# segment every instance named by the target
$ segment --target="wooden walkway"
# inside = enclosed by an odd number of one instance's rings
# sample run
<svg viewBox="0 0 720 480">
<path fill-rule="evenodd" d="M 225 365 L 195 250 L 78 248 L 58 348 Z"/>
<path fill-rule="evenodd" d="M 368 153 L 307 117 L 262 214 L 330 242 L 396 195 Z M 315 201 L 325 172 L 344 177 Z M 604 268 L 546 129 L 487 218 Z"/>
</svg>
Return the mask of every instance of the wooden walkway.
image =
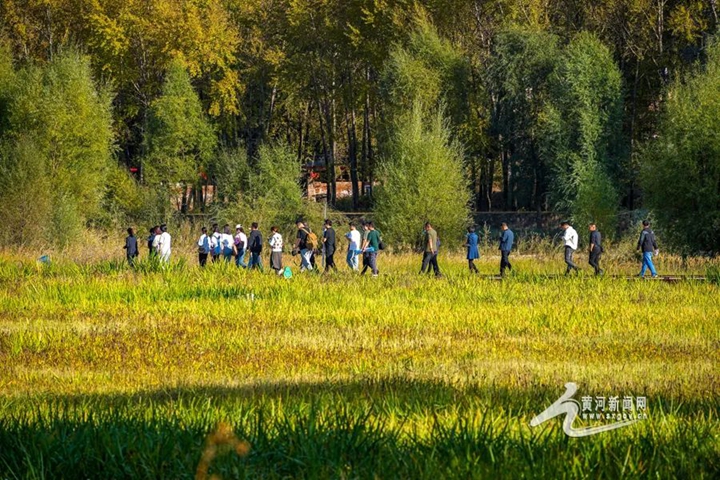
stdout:
<svg viewBox="0 0 720 480">
<path fill-rule="evenodd" d="M 648 275 L 644 277 L 640 277 L 639 275 L 603 275 L 602 278 L 622 279 L 632 281 L 659 281 L 672 283 L 688 281 L 701 282 L 706 282 L 706 277 L 701 275 L 659 275 L 654 278 Z M 529 274 L 529 276 L 534 276 L 540 278 L 564 278 L 565 274 Z M 479 275 L 479 277 L 494 280 L 504 280 L 500 275 Z M 567 276 L 570 278 L 594 278 L 595 274 L 580 275 L 572 274 Z"/>
</svg>

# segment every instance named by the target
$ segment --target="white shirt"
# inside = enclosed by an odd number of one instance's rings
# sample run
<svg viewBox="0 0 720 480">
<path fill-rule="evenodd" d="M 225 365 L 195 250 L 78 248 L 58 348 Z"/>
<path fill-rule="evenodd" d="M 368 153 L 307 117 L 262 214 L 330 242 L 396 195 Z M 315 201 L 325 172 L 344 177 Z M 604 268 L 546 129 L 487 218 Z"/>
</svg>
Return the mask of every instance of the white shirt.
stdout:
<svg viewBox="0 0 720 480">
<path fill-rule="evenodd" d="M 283 246 L 283 240 L 281 235 L 278 231 L 272 235 L 272 236 L 269 241 L 269 243 L 271 246 L 272 252 L 282 252 Z"/>
<path fill-rule="evenodd" d="M 211 237 L 210 246 L 211 244 L 211 251 L 214 253 L 215 248 L 219 245 L 220 245 L 220 242 L 222 234 L 218 232 L 214 232 Z"/>
<path fill-rule="evenodd" d="M 158 252 L 163 260 L 167 261 L 169 259 L 171 251 L 171 235 L 167 232 L 163 232 L 159 237 Z"/>
<path fill-rule="evenodd" d="M 202 234 L 199 239 L 198 242 L 198 246 L 202 248 L 206 245 L 205 244 L 206 238 L 207 240 L 207 247 L 210 251 L 212 247 L 212 243 L 209 238 L 207 234 Z M 206 252 L 204 253 L 208 253 L 210 252 Z"/>
<path fill-rule="evenodd" d="M 348 250 L 351 251 L 360 250 L 361 235 L 359 231 L 355 230 L 351 230 L 346 236 L 349 240 Z"/>
<path fill-rule="evenodd" d="M 235 238 L 239 240 L 243 245 L 242 249 L 247 249 L 248 245 L 247 244 L 247 236 L 244 232 L 240 232 L 236 234 Z"/>
<path fill-rule="evenodd" d="M 577 250 L 578 246 L 578 235 L 576 231 L 572 226 L 568 226 L 568 227 L 565 231 L 563 238 L 565 245 L 569 247 L 574 250 Z"/>
<path fill-rule="evenodd" d="M 230 234 L 221 234 L 220 237 L 220 244 L 222 249 L 232 249 L 234 245 L 234 237 Z"/>
</svg>

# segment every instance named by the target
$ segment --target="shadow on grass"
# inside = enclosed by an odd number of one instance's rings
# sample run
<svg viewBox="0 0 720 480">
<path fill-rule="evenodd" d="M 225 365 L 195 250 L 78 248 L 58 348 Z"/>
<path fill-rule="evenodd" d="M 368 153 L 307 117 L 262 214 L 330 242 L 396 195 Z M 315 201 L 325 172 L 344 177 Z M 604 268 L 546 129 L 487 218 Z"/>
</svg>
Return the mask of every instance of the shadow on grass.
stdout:
<svg viewBox="0 0 720 480">
<path fill-rule="evenodd" d="M 582 477 L 605 478 L 638 477 L 711 478 L 720 468 L 717 438 L 718 419 L 712 416 L 718 405 L 697 405 L 704 413 L 699 416 L 680 416 L 582 439 L 572 439 L 563 435 L 558 418 L 532 430 L 528 425 L 529 419 L 555 401 L 565 389 L 536 386 L 513 389 L 491 386 L 456 387 L 450 384 L 397 378 L 373 381 L 269 384 L 233 388 L 216 386 L 147 391 L 129 395 L 54 396 L 22 400 L 0 399 L 0 478 L 193 478 L 205 458 L 209 470 L 200 469 L 198 478 L 213 474 L 226 478 L 533 478 Z M 237 437 L 250 443 L 248 454 L 240 456 L 229 446 L 207 440 L 227 437 L 216 429 L 225 421 Z"/>
</svg>

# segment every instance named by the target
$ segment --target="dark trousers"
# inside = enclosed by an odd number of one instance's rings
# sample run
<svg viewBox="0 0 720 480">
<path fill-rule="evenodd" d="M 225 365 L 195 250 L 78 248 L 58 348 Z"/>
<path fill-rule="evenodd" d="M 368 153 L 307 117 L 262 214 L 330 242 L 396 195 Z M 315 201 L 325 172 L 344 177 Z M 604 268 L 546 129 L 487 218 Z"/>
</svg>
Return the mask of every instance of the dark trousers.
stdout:
<svg viewBox="0 0 720 480">
<path fill-rule="evenodd" d="M 378 275 L 377 260 L 377 252 L 364 252 L 363 257 L 363 268 L 360 274 L 364 274 L 369 267 L 372 271 L 373 275 Z"/>
<path fill-rule="evenodd" d="M 332 268 L 336 270 L 337 268 L 334 261 L 334 252 L 331 254 L 326 255 L 325 262 L 325 270 L 326 272 L 330 270 L 330 268 Z"/>
<path fill-rule="evenodd" d="M 424 252 L 422 264 L 420 273 L 426 273 L 426 269 L 429 274 L 431 266 L 436 276 L 440 276 L 440 270 L 437 261 L 437 252 L 434 253 L 430 252 Z"/>
<path fill-rule="evenodd" d="M 596 275 L 599 275 L 603 272 L 599 265 L 602 253 L 598 248 L 594 248 L 589 255 L 589 263 L 594 269 Z"/>
<path fill-rule="evenodd" d="M 512 270 L 512 266 L 509 260 L 509 257 L 510 251 L 501 251 L 500 273 L 503 276 L 506 268 L 510 270 Z"/>
<path fill-rule="evenodd" d="M 580 271 L 579 267 L 573 262 L 573 255 L 574 251 L 570 246 L 565 246 L 565 262 L 567 266 L 566 275 L 570 273 L 573 270 Z"/>
<path fill-rule="evenodd" d="M 260 270 L 262 273 L 263 269 L 263 268 L 261 256 L 261 252 L 251 252 L 251 257 L 250 262 L 248 266 L 248 269 L 252 269 L 256 268 Z"/>
<path fill-rule="evenodd" d="M 199 253 L 199 263 L 200 267 L 205 267 L 208 257 L 208 253 Z"/>
<path fill-rule="evenodd" d="M 478 273 L 478 270 L 474 263 L 474 259 L 468 259 L 468 262 L 469 268 L 471 272 Z"/>
</svg>

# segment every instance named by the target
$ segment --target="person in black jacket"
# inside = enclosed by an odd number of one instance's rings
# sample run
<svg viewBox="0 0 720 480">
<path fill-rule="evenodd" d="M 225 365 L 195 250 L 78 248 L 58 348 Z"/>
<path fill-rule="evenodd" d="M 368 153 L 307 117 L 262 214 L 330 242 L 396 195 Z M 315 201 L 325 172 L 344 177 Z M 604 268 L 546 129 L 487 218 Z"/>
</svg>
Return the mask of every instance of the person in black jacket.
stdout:
<svg viewBox="0 0 720 480">
<path fill-rule="evenodd" d="M 603 250 L 602 246 L 601 235 L 595 223 L 590 223 L 589 228 L 590 233 L 589 248 L 589 264 L 595 269 L 595 275 L 601 275 L 605 272 L 600 267 L 599 263 Z"/>
<path fill-rule="evenodd" d="M 652 257 L 659 253 L 658 247 L 654 233 L 650 228 L 650 224 L 646 219 L 643 223 L 643 229 L 640 235 L 637 246 L 637 250 L 641 250 L 643 257 L 641 271 L 639 275 L 640 277 L 644 277 L 647 268 L 649 268 L 653 279 L 658 276 L 653 263 Z"/>
<path fill-rule="evenodd" d="M 150 228 L 149 232 L 149 236 L 147 240 L 147 245 L 149 252 L 149 257 L 152 257 L 156 255 L 156 251 L 153 245 L 156 236 L 156 232 L 159 227 L 158 226 L 154 226 Z"/>
<path fill-rule="evenodd" d="M 263 240 L 261 232 L 258 229 L 258 223 L 254 221 L 251 225 L 251 231 L 248 237 L 248 248 L 251 254 L 251 258 L 247 269 L 252 269 L 256 267 L 262 272 L 263 268 L 261 259 L 262 245 Z"/>
<path fill-rule="evenodd" d="M 135 260 L 139 255 L 139 249 L 137 239 L 135 236 L 133 228 L 128 228 L 127 231 L 128 235 L 125 240 L 125 244 L 124 249 L 126 250 L 126 254 L 127 260 L 130 266 L 133 267 Z"/>
<path fill-rule="evenodd" d="M 325 272 L 327 273 L 331 268 L 337 270 L 334 260 L 334 255 L 336 248 L 336 238 L 335 231 L 332 226 L 332 221 L 328 219 L 329 220 L 325 220 L 325 227 L 323 235 L 323 243 L 325 258 Z"/>
</svg>

